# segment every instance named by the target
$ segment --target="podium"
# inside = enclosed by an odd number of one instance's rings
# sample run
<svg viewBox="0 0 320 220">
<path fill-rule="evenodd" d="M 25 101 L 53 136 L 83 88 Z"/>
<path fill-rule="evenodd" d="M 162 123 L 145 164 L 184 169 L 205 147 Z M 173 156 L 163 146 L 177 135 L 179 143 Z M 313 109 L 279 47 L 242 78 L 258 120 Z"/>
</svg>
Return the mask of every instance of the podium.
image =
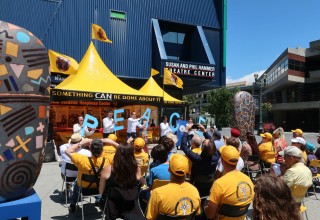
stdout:
<svg viewBox="0 0 320 220">
<path fill-rule="evenodd" d="M 25 197 L 17 200 L 1 203 L 0 204 L 0 209 L 1 217 L 0 215 L 1 220 L 4 220 L 16 218 L 22 218 L 26 217 L 29 220 L 41 220 L 41 201 L 34 189 L 31 189 L 26 195 Z"/>
</svg>

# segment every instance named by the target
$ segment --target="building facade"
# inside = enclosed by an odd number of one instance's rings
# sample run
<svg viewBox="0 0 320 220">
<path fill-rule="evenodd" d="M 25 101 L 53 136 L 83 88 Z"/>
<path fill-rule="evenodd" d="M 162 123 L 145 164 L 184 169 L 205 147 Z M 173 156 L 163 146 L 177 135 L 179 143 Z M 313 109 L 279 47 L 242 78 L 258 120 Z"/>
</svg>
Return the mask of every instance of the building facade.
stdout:
<svg viewBox="0 0 320 220">
<path fill-rule="evenodd" d="M 225 66 L 226 0 L 204 0 L 200 1 L 190 0 L 125 0 L 121 1 L 113 0 L 42 0 L 1 0 L 0 5 L 0 19 L 28 29 L 41 39 L 47 48 L 72 57 L 80 62 L 91 40 L 91 24 L 95 23 L 99 25 L 106 31 L 108 38 L 112 40 L 113 44 L 94 42 L 97 50 L 105 63 L 115 75 L 134 88 L 140 88 L 149 77 L 151 68 L 158 70 L 161 74 L 155 78 L 160 85 L 162 82 L 163 68 L 167 67 L 184 81 L 184 87 L 183 94 L 193 93 L 219 87 L 225 85 Z M 168 86 L 169 91 L 175 89 Z"/>
<path fill-rule="evenodd" d="M 273 122 L 277 127 L 282 126 L 286 131 L 297 128 L 301 128 L 303 131 L 314 132 L 318 132 L 320 128 L 320 55 L 320 40 L 309 42 L 309 48 L 287 48 L 270 66 L 262 75 L 259 79 L 263 85 L 263 102 L 270 102 L 272 105 L 272 109 L 268 120 Z"/>
</svg>

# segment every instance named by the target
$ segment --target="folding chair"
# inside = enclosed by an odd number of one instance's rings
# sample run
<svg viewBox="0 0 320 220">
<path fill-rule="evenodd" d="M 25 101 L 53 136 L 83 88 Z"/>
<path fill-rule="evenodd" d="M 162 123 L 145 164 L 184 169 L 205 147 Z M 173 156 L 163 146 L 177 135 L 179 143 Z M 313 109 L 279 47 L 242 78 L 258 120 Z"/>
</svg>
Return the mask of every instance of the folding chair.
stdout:
<svg viewBox="0 0 320 220">
<path fill-rule="evenodd" d="M 147 133 L 147 138 L 149 142 L 149 143 L 153 143 L 153 128 L 152 130 L 148 130 Z"/>
<path fill-rule="evenodd" d="M 303 216 L 303 212 L 305 215 L 307 220 L 308 220 L 307 212 L 307 208 L 304 203 L 303 200 L 300 206 L 300 215 L 304 220 Z"/>
<path fill-rule="evenodd" d="M 95 197 L 100 196 L 99 191 L 100 174 L 104 166 L 105 160 L 105 158 L 103 158 L 103 160 L 98 170 L 98 172 L 95 168 L 92 159 L 88 157 L 90 164 L 92 168 L 93 174 L 82 174 L 80 183 L 78 199 L 77 201 L 79 201 L 79 197 L 80 197 L 82 210 L 82 220 L 84 220 L 84 211 L 83 202 L 84 198 L 90 198 L 90 204 L 91 202 L 91 197 Z M 87 182 L 88 184 L 89 185 L 85 188 L 83 188 L 83 182 Z M 96 187 L 95 188 L 91 188 L 91 186 L 96 183 Z"/>
<path fill-rule="evenodd" d="M 64 176 L 62 186 L 62 192 L 65 191 L 65 202 L 67 206 L 68 189 L 67 184 L 73 184 L 75 182 L 76 178 L 77 177 L 72 177 L 68 176 L 68 171 L 78 171 L 78 168 L 73 164 L 66 162 L 64 172 Z"/>
<path fill-rule="evenodd" d="M 320 166 L 320 160 L 311 160 L 310 163 L 310 165 L 308 166 L 317 167 L 318 170 Z M 319 179 L 320 175 L 319 173 L 315 176 L 313 176 L 313 180 L 318 183 L 320 182 Z M 313 190 L 316 198 L 318 201 L 317 194 L 315 189 L 315 185 L 313 181 Z"/>
<path fill-rule="evenodd" d="M 248 161 L 258 165 L 258 170 L 250 170 L 250 168 L 247 164 L 246 166 L 246 170 L 243 172 L 247 173 L 251 180 L 254 182 L 257 177 L 258 174 L 262 175 L 262 172 L 260 164 L 260 156 L 258 155 L 251 155 L 248 157 Z"/>
<path fill-rule="evenodd" d="M 222 215 L 228 217 L 239 217 L 245 215 L 246 215 L 247 212 L 250 205 L 250 202 L 249 204 L 242 206 L 237 206 L 226 204 L 222 204 L 222 205 L 219 211 L 219 215 Z"/>
</svg>

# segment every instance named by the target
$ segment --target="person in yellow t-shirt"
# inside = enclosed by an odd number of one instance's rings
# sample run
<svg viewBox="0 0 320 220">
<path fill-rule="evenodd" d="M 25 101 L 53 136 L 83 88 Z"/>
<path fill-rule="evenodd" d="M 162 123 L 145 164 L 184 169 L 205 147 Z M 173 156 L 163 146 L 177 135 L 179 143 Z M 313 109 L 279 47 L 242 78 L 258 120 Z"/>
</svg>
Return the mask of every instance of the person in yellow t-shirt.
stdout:
<svg viewBox="0 0 320 220">
<path fill-rule="evenodd" d="M 204 206 L 204 211 L 208 219 L 231 220 L 242 220 L 245 218 L 245 214 L 242 215 L 238 213 L 238 215 L 229 211 L 227 212 L 221 210 L 222 205 L 227 206 L 240 206 L 238 207 L 246 206 L 250 204 L 253 198 L 254 194 L 254 186 L 252 182 L 249 177 L 244 174 L 236 169 L 236 165 L 240 157 L 237 149 L 232 146 L 227 146 L 223 147 L 221 154 L 221 160 L 224 167 L 225 175 L 216 180 L 212 186 L 209 198 Z M 229 216 L 235 216 L 233 217 L 227 217 Z"/>
<path fill-rule="evenodd" d="M 144 145 L 145 147 L 145 142 L 143 138 L 139 137 L 135 139 L 133 144 L 134 148 L 134 155 L 136 160 L 138 164 L 138 166 L 143 166 L 148 165 L 149 161 L 149 155 L 143 151 Z M 130 142 L 130 140 L 127 141 Z"/>
<path fill-rule="evenodd" d="M 193 152 L 199 155 L 201 154 L 202 150 L 200 146 L 201 146 L 201 138 L 198 136 L 193 136 L 193 138 L 191 140 L 191 146 L 192 152 Z M 189 167 L 189 171 L 188 174 L 191 174 L 192 162 L 189 158 L 188 161 Z"/>
<path fill-rule="evenodd" d="M 157 217 L 160 213 L 173 216 L 178 215 L 188 215 L 195 212 L 197 216 L 200 215 L 201 211 L 200 205 L 201 203 L 199 194 L 197 190 L 194 186 L 187 182 L 185 182 L 185 177 L 188 171 L 188 163 L 187 158 L 180 154 L 172 154 L 169 164 L 170 179 L 170 183 L 164 186 L 156 188 L 152 191 L 150 199 L 148 205 L 148 209 L 146 217 L 148 220 L 152 220 L 157 219 Z"/>
<path fill-rule="evenodd" d="M 69 210 L 72 214 L 76 209 L 76 204 L 78 199 L 79 187 L 82 185 L 83 188 L 88 188 L 90 189 L 97 188 L 97 184 L 92 184 L 89 188 L 89 183 L 83 181 L 81 185 L 81 180 L 82 174 L 86 174 L 95 175 L 92 165 L 93 164 L 95 170 L 99 175 L 104 166 L 110 163 L 110 159 L 102 157 L 103 147 L 104 144 L 108 144 L 117 147 L 118 145 L 117 143 L 109 139 L 98 139 L 94 140 L 86 138 L 79 143 L 74 144 L 67 149 L 66 152 L 67 155 L 78 169 L 77 182 L 74 186 L 73 194 L 72 197 L 72 201 L 69 207 Z M 90 146 L 90 150 L 92 154 L 91 158 L 87 157 L 87 156 L 76 153 L 77 150 L 83 146 Z"/>
<path fill-rule="evenodd" d="M 264 167 L 266 168 L 270 168 L 272 163 L 275 163 L 275 158 L 276 154 L 275 150 L 273 146 L 272 140 L 273 136 L 268 132 L 266 132 L 264 133 L 259 135 L 262 137 L 262 143 L 258 146 L 261 160 L 262 160 L 262 163 L 264 163 Z"/>
<path fill-rule="evenodd" d="M 116 148 L 112 145 L 105 145 L 104 144 L 103 149 L 102 157 L 108 157 L 110 159 L 110 163 L 113 163 L 113 159 L 116 151 Z M 109 134 L 108 136 L 108 140 L 109 139 L 113 141 L 116 142 L 117 138 L 118 137 L 114 134 Z"/>
</svg>

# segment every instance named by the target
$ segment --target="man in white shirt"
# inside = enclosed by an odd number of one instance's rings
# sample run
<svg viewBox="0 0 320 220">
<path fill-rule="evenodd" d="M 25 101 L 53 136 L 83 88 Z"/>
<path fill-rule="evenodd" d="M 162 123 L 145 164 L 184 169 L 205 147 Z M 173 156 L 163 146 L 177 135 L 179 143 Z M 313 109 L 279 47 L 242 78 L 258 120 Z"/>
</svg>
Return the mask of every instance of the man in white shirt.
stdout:
<svg viewBox="0 0 320 220">
<path fill-rule="evenodd" d="M 167 121 L 167 117 L 165 116 L 162 117 L 162 122 L 160 124 L 161 136 L 162 138 L 166 136 L 170 131 L 171 133 L 171 129 L 169 123 Z"/>
<path fill-rule="evenodd" d="M 113 114 L 113 111 L 112 110 L 108 110 L 107 113 L 107 118 L 106 116 L 103 120 L 103 138 L 108 138 L 109 134 L 114 133 L 114 119 L 112 118 Z"/>
<path fill-rule="evenodd" d="M 143 128 L 143 127 L 139 122 L 141 118 L 136 118 L 136 112 L 132 112 L 130 118 L 128 118 L 127 131 L 127 141 L 131 136 L 134 140 L 136 137 L 136 127 L 138 126 L 139 128 Z"/>
<path fill-rule="evenodd" d="M 61 175 L 64 180 L 64 178 L 65 174 L 68 178 L 72 178 L 76 179 L 78 171 L 70 170 L 66 170 L 65 168 L 67 163 L 68 163 L 72 164 L 71 159 L 67 156 L 65 152 L 67 148 L 74 144 L 79 143 L 81 142 L 82 138 L 80 135 L 80 133 L 74 133 L 71 137 L 68 143 L 64 144 L 60 146 L 60 152 L 62 160 L 61 165 Z M 77 150 L 77 153 L 84 155 L 88 157 L 91 157 L 92 155 L 91 151 L 81 148 Z M 69 184 L 68 188 L 72 187 Z"/>
<path fill-rule="evenodd" d="M 90 131 L 87 129 L 89 128 L 83 125 L 83 122 L 84 120 L 82 116 L 79 116 L 78 119 L 78 123 L 73 125 L 73 133 L 80 133 L 81 129 L 84 127 L 84 136 L 88 136 L 92 135 L 95 131 L 95 129 L 93 129 Z"/>
</svg>

